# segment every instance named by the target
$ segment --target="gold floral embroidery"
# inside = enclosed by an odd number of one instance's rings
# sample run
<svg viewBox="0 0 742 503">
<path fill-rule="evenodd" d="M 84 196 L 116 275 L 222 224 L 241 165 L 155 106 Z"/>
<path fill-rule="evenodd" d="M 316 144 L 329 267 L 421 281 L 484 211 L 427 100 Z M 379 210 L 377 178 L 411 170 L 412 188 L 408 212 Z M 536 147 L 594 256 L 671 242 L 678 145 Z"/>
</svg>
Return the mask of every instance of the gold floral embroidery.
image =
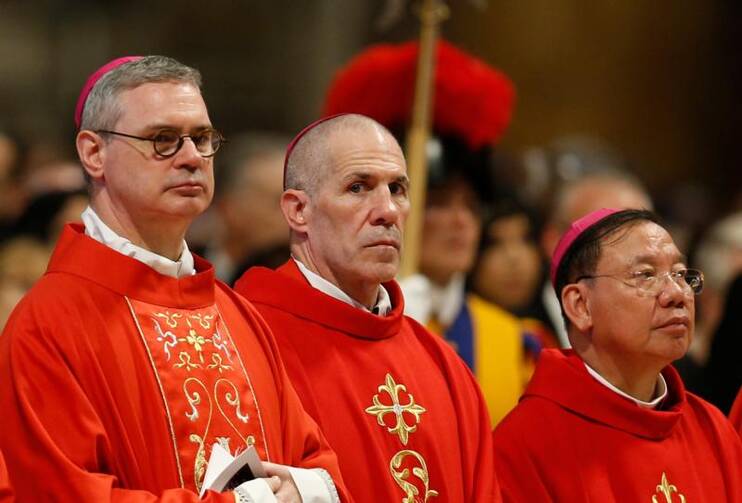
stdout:
<svg viewBox="0 0 742 503">
<path fill-rule="evenodd" d="M 212 353 L 211 355 L 212 363 L 208 365 L 207 369 L 216 369 L 221 373 L 227 370 L 232 370 L 232 366 L 224 364 L 221 355 L 217 353 Z"/>
<path fill-rule="evenodd" d="M 264 450 L 266 459 L 270 459 L 260 412 L 250 378 L 231 337 L 215 305 L 196 310 L 171 311 L 137 301 L 127 300 L 128 305 L 148 354 L 166 409 L 181 485 L 200 490 L 208 463 L 209 450 L 214 442 L 220 443 L 230 453 L 229 442 L 240 444 L 232 447 L 238 452 L 244 446 L 254 445 L 260 437 L 256 429 L 263 435 L 259 442 Z M 175 414 L 184 416 L 191 426 L 184 428 L 181 421 L 176 430 Z M 250 422 L 252 413 L 257 415 L 257 423 Z M 182 388 L 179 400 L 176 390 Z M 191 461 L 193 472 L 187 468 Z"/>
<path fill-rule="evenodd" d="M 191 355 L 185 351 L 181 351 L 179 354 L 180 363 L 172 365 L 176 368 L 184 368 L 188 371 L 197 368 L 201 368 L 201 365 L 197 363 L 193 363 L 191 360 Z"/>
<path fill-rule="evenodd" d="M 385 381 L 387 383 L 378 387 L 379 393 L 386 392 L 391 398 L 391 405 L 382 404 L 378 394 L 374 395 L 373 400 L 374 405 L 364 409 L 368 414 L 376 415 L 378 424 L 385 427 L 384 417 L 390 413 L 394 413 L 396 417 L 396 425 L 391 428 L 387 427 L 387 431 L 392 434 L 397 434 L 403 445 L 407 445 L 409 434 L 415 432 L 420 421 L 420 417 L 427 409 L 414 403 L 414 399 L 412 394 L 408 393 L 404 385 L 396 383 L 391 375 L 387 373 Z M 415 424 L 409 425 L 406 423 L 403 415 L 404 411 L 413 415 L 415 419 Z M 407 392 L 410 401 L 406 404 L 401 404 L 399 394 L 400 391 Z"/>
<path fill-rule="evenodd" d="M 189 438 L 190 441 L 197 444 L 197 450 L 194 465 L 194 483 L 198 492 L 200 492 L 205 474 L 207 463 L 205 452 L 204 439 L 196 434 L 191 434 Z"/>
<path fill-rule="evenodd" d="M 411 450 L 404 450 L 397 453 L 390 462 L 390 470 L 395 481 L 402 489 L 406 496 L 401 503 L 415 503 L 419 500 L 415 497 L 420 494 L 419 488 L 409 481 L 410 473 L 410 468 L 399 469 L 406 458 L 412 457 L 421 465 L 412 468 L 412 474 L 422 482 L 424 487 L 424 495 L 422 501 L 427 502 L 429 498 L 438 496 L 438 492 L 434 490 L 429 489 L 429 477 L 426 464 L 424 460 L 420 454 Z"/>
<path fill-rule="evenodd" d="M 402 384 L 397 384 L 391 374 L 387 373 L 385 377 L 385 384 L 378 387 L 378 393 L 372 397 L 373 405 L 365 409 L 366 413 L 376 416 L 377 423 L 381 426 L 386 428 L 388 433 L 398 436 L 401 443 L 406 446 L 409 440 L 409 434 L 416 432 L 421 419 L 421 415 L 426 412 L 425 408 L 415 403 L 413 395 L 407 391 L 406 386 Z M 426 502 L 431 498 L 440 495 L 437 491 L 430 489 L 429 473 L 424 458 L 416 451 L 407 449 L 397 452 L 390 461 L 389 469 L 395 481 L 406 494 L 401 503 L 415 503 L 419 501 Z M 410 481 L 410 467 L 401 468 L 405 460 L 410 457 L 420 465 L 411 467 L 411 474 L 421 481 L 423 486 L 423 499 L 419 500 L 416 496 L 420 495 L 419 487 Z M 384 421 L 384 417 L 392 412 L 395 416 L 396 422 L 395 427 L 388 427 Z M 407 424 L 404 417 L 405 411 L 414 417 L 415 423 L 411 425 Z M 382 403 L 380 396 L 381 392 L 388 394 L 391 400 L 391 404 Z M 408 403 L 402 404 L 400 398 L 400 392 L 406 393 L 409 399 Z"/>
<path fill-rule="evenodd" d="M 155 316 L 159 318 L 165 318 L 166 324 L 172 328 L 174 328 L 178 326 L 177 320 L 184 316 L 180 313 L 176 313 L 170 314 L 168 310 L 164 313 L 155 313 Z"/>
<path fill-rule="evenodd" d="M 686 500 L 684 495 L 680 493 L 675 485 L 669 483 L 666 476 L 666 472 L 662 472 L 661 483 L 658 485 L 656 487 L 655 493 L 660 492 L 665 498 L 665 503 L 672 503 L 672 492 L 678 493 L 679 498 L 681 503 L 685 503 Z M 652 496 L 652 503 L 659 503 L 659 501 L 656 494 Z"/>
</svg>

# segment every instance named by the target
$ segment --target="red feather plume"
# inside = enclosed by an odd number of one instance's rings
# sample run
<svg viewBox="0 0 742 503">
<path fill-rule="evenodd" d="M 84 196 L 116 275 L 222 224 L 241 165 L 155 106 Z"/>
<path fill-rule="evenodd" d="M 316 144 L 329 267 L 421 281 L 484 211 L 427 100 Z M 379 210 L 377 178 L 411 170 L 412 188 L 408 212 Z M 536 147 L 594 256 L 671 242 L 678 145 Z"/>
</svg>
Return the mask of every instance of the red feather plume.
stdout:
<svg viewBox="0 0 742 503">
<path fill-rule="evenodd" d="M 434 88 L 433 128 L 437 133 L 462 137 L 473 150 L 497 142 L 510 122 L 515 98 L 515 89 L 509 78 L 499 71 L 444 41 L 438 41 Z M 418 42 L 410 42 L 398 45 L 386 44 L 373 46 L 355 57 L 336 75 L 327 94 L 323 115 L 352 112 L 369 116 L 390 128 L 409 125 L 411 115 L 418 50 Z"/>
</svg>

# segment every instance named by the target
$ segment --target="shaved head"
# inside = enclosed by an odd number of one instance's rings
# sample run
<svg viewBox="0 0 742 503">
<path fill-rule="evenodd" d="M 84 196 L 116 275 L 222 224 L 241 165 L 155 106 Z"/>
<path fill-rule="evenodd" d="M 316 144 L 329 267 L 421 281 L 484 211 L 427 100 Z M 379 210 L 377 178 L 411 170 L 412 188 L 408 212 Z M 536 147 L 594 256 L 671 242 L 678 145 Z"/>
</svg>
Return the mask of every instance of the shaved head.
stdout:
<svg viewBox="0 0 742 503">
<path fill-rule="evenodd" d="M 285 183 L 285 189 L 293 189 L 302 190 L 311 195 L 316 193 L 321 181 L 326 178 L 327 170 L 332 164 L 332 156 L 333 140 L 338 134 L 350 132 L 373 132 L 382 137 L 388 137 L 396 142 L 392 134 L 383 126 L 374 120 L 365 116 L 357 114 L 346 114 L 325 121 L 319 124 L 306 133 L 297 143 L 291 152 L 286 164 Z"/>
</svg>

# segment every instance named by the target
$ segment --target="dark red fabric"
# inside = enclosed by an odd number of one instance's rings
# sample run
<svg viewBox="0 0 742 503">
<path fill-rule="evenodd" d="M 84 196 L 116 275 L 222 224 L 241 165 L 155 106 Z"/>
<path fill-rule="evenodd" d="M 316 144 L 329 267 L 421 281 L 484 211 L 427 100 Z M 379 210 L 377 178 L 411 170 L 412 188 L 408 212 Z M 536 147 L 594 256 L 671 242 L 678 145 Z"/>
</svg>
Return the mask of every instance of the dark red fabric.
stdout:
<svg viewBox="0 0 742 503">
<path fill-rule="evenodd" d="M 491 502 L 500 500 L 492 459 L 489 417 L 485 404 L 474 378 L 461 360 L 445 342 L 402 314 L 404 305 L 398 285 L 394 281 L 385 285 L 391 296 L 393 310 L 389 316 L 380 317 L 337 300 L 311 287 L 292 260 L 276 271 L 252 267 L 235 285 L 236 290 L 247 297 L 264 317 L 276 336 L 287 371 L 307 411 L 317 420 L 338 456 L 345 483 L 356 502 L 401 502 L 406 495 L 391 474 L 390 462 L 398 453 L 408 450 L 418 453 L 425 462 L 429 476 L 429 489 L 440 493 L 428 501 L 455 502 Z M 379 388 L 386 383 L 389 374 L 396 384 L 406 386 L 399 399 L 401 404 L 408 404 L 411 396 L 424 410 L 414 432 L 410 432 L 406 443 L 386 429 L 396 425 L 395 414 L 386 415 L 383 427 L 377 421 L 377 416 L 365 410 L 373 405 L 374 395 L 384 405 L 392 404 L 390 395 Z M 424 495 L 421 479 L 411 472 L 406 477 Z M 401 413 L 407 424 L 415 425 L 414 417 L 409 413 Z M 420 496 L 413 501 L 425 501 Z"/>
<path fill-rule="evenodd" d="M 667 501 L 659 486 L 663 486 L 675 503 L 682 494 L 687 502 L 742 502 L 742 444 L 730 424 L 716 408 L 686 391 L 676 371 L 671 366 L 662 371 L 668 386 L 668 396 L 658 409 L 645 409 L 612 391 L 589 375 L 581 359 L 571 351 L 543 350 L 534 375 L 518 406 L 499 424 L 494 433 L 495 458 L 504 500 L 513 502 L 536 501 L 542 502 L 651 501 L 654 495 L 659 503 Z"/>
<path fill-rule="evenodd" d="M 0 447 L 7 459 L 10 478 L 20 501 L 155 501 L 172 502 L 199 501 L 193 474 L 200 455 L 208 459 L 215 436 L 228 438 L 230 449 L 244 448 L 252 436 L 263 459 L 294 466 L 327 468 L 344 494 L 336 459 L 314 421 L 305 413 L 287 377 L 272 336 L 252 306 L 215 279 L 212 266 L 199 258 L 196 262 L 197 274 L 181 279 L 170 278 L 85 236 L 80 226 L 66 226 L 46 273 L 13 312 L 0 339 Z M 228 365 L 239 379 L 232 379 L 236 391 L 229 392 L 215 365 Z M 234 495 L 209 492 L 204 501 L 234 502 Z M 167 323 L 188 320 L 192 329 L 170 329 Z M 195 388 L 193 379 L 205 380 L 210 367 L 213 383 Z M 241 424 L 232 400 L 239 396 L 241 413 L 248 416 Z M 197 446 L 200 438 L 205 439 L 206 453 Z M 179 359 L 182 364 L 188 355 L 188 366 L 173 365 Z M 173 386 L 173 379 L 180 379 L 181 385 Z"/>
<path fill-rule="evenodd" d="M 729 418 L 731 422 L 741 436 L 742 436 L 742 388 L 741 386 L 730 412 Z"/>
</svg>

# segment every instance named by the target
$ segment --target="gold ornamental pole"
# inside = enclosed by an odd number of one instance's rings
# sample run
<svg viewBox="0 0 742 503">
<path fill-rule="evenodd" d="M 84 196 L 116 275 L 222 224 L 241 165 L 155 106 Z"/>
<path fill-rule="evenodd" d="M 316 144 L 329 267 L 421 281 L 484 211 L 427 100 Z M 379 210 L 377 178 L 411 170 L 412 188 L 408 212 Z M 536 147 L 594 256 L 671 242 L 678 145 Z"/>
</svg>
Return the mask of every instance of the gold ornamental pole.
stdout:
<svg viewBox="0 0 742 503">
<path fill-rule="evenodd" d="M 439 25 L 448 15 L 448 7 L 440 0 L 423 0 L 420 12 L 421 28 L 413 107 L 410 127 L 406 139 L 406 154 L 408 176 L 410 180 L 410 212 L 405 227 L 400 274 L 401 278 L 417 273 L 418 267 L 426 195 L 427 175 L 427 161 L 426 148 L 430 134 L 431 124 L 431 106 L 433 102 L 433 79 L 435 67 L 436 44 L 439 34 Z"/>
</svg>

